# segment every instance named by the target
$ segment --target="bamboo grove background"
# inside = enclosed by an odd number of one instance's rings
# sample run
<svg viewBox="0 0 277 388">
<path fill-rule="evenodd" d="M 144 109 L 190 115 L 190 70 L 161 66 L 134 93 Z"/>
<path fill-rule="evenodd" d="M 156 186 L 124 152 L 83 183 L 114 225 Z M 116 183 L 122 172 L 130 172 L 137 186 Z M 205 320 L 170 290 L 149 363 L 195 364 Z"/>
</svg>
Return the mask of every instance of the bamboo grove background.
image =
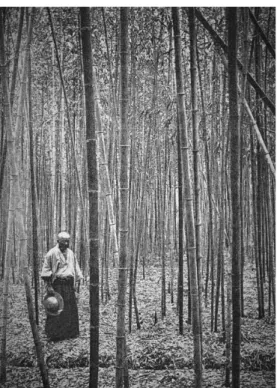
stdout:
<svg viewBox="0 0 277 388">
<path fill-rule="evenodd" d="M 9 263 L 13 282 L 21 282 L 24 266 L 37 282 L 44 255 L 55 243 L 58 230 L 68 230 L 72 237 L 72 246 L 87 277 L 89 269 L 87 160 L 84 85 L 79 8 L 35 8 L 31 11 L 24 8 L 6 8 L 2 13 L 2 38 L 5 49 L 2 55 L 0 102 L 1 106 L 0 137 L 0 218 L 0 276 L 4 276 L 5 264 Z M 173 22 L 170 8 L 130 8 L 128 17 L 129 31 L 128 113 L 127 140 L 129 146 L 128 167 L 129 194 L 128 203 L 128 272 L 129 306 L 134 303 L 136 323 L 139 328 L 139 307 L 136 302 L 136 274 L 150 265 L 159 266 L 161 273 L 161 306 L 156 312 L 163 317 L 166 313 L 165 295 L 168 284 L 174 301 L 173 286 L 177 281 L 179 243 L 180 180 L 178 176 L 178 134 Z M 225 8 L 211 8 L 196 9 L 195 27 L 197 40 L 195 64 L 196 86 L 194 98 L 190 79 L 191 64 L 188 10 L 180 9 L 180 29 L 183 93 L 188 141 L 187 145 L 192 188 L 198 182 L 192 200 L 199 198 L 197 224 L 201 225 L 197 236 L 201 255 L 200 290 L 203 302 L 211 306 L 211 330 L 224 329 L 225 300 L 224 285 L 231 268 L 232 228 L 231 224 L 230 135 L 228 128 L 229 104 L 226 49 L 227 29 Z M 238 8 L 238 65 L 240 135 L 238 152 L 239 162 L 240 231 L 241 311 L 243 316 L 243 273 L 245 265 L 252 265 L 257 275 L 257 300 L 259 317 L 275 312 L 275 218 L 275 8 Z M 97 143 L 99 214 L 98 220 L 100 272 L 100 298 L 104 304 L 110 297 L 110 276 L 117 274 L 120 207 L 120 128 L 121 124 L 120 39 L 120 8 L 93 8 L 91 12 L 91 32 Z M 193 174 L 194 147 L 193 130 L 194 121 L 198 131 L 198 175 Z M 13 196 L 12 208 L 20 213 L 21 225 L 16 217 L 8 229 L 8 220 Z M 10 181 L 10 169 L 14 168 L 12 159 L 16 160 L 18 182 Z M 27 257 L 22 256 L 21 230 L 25 231 Z M 187 248 L 186 221 L 183 222 L 184 254 Z M 8 105 L 11 109 L 10 124 L 5 113 Z M 129 308 L 129 331 L 132 327 L 133 316 Z M 12 140 L 14 144 L 12 158 L 8 150 Z M 199 106 L 192 108 L 192 98 Z M 8 252 L 11 261 L 4 260 Z M 185 277 L 189 273 L 185 262 Z M 191 319 L 191 310 L 186 313 Z"/>
</svg>

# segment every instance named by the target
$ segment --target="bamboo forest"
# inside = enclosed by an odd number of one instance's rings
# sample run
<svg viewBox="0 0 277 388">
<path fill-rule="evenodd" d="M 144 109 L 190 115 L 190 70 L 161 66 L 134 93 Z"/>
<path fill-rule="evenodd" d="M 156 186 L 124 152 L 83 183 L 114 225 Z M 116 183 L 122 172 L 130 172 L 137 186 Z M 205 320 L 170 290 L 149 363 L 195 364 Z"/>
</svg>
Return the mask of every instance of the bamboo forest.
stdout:
<svg viewBox="0 0 277 388">
<path fill-rule="evenodd" d="M 129 388 L 218 387 L 275 388 L 275 117 L 275 7 L 123 7 L 119 6 L 89 7 L 21 7 L 0 7 L 0 386 L 4 388 L 91 388 L 104 387 Z"/>
</svg>

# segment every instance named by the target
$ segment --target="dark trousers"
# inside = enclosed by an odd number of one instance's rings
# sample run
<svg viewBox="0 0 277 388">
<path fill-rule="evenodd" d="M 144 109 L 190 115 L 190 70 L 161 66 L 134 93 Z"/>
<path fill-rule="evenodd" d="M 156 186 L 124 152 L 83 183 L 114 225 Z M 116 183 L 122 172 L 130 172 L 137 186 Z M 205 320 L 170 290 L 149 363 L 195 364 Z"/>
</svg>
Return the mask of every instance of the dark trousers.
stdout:
<svg viewBox="0 0 277 388">
<path fill-rule="evenodd" d="M 48 338 L 54 341 L 66 339 L 73 338 L 79 335 L 79 326 L 78 311 L 74 287 L 74 282 L 73 278 L 64 279 L 56 278 L 53 283 L 53 287 L 55 291 L 59 293 L 62 297 L 64 302 L 64 308 L 60 315 L 56 316 L 47 315 L 45 330 Z"/>
</svg>

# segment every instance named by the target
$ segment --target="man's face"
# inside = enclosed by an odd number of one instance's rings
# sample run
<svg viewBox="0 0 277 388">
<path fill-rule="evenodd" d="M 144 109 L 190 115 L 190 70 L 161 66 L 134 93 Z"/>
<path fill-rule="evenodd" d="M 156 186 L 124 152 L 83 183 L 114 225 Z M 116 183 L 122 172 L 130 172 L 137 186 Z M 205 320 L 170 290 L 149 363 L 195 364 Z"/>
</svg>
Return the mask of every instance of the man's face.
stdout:
<svg viewBox="0 0 277 388">
<path fill-rule="evenodd" d="M 59 249 L 62 251 L 60 252 L 64 252 L 69 246 L 69 240 L 67 239 L 63 239 L 58 241 Z"/>
</svg>

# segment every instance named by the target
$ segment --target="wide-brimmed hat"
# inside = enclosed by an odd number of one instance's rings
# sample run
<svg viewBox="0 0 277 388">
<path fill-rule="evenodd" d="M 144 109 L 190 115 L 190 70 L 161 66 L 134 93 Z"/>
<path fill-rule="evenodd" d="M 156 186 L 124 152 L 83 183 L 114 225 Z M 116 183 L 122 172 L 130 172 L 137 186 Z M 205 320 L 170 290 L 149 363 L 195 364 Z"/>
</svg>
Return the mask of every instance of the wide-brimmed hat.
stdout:
<svg viewBox="0 0 277 388">
<path fill-rule="evenodd" d="M 48 295 L 50 294 L 45 295 L 43 302 L 44 307 L 47 315 L 56 316 L 58 316 L 63 310 L 64 306 L 64 302 L 62 297 L 59 293 L 55 292 L 54 293 L 53 295 Z"/>
</svg>

